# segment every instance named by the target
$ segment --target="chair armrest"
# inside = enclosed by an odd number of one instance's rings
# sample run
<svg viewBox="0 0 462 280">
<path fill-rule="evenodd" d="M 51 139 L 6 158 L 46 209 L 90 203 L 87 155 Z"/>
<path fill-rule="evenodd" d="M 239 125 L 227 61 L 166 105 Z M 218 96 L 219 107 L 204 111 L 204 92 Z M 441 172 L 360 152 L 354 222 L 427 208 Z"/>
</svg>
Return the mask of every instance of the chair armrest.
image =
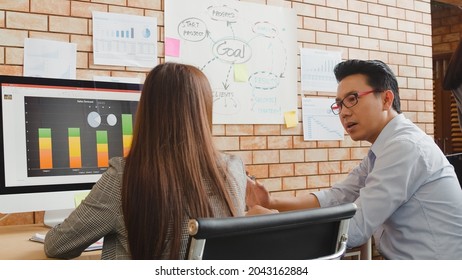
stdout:
<svg viewBox="0 0 462 280">
<path fill-rule="evenodd" d="M 348 239 L 346 234 L 343 234 L 341 238 L 340 245 L 337 251 L 333 254 L 317 258 L 319 260 L 337 260 L 341 258 L 345 253 L 347 248 L 347 239 Z"/>
</svg>

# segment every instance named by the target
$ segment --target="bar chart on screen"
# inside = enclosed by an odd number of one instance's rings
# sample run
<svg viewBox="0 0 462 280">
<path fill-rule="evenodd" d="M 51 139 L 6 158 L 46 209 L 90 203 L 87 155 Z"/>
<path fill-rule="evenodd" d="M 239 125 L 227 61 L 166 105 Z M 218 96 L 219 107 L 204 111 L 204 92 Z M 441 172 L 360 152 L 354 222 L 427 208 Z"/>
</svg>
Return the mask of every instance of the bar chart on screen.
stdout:
<svg viewBox="0 0 462 280">
<path fill-rule="evenodd" d="M 71 99 L 40 97 L 25 97 L 25 109 L 28 176 L 44 176 L 90 174 L 99 174 L 105 171 L 109 165 L 109 158 L 116 156 L 126 155 L 131 145 L 133 130 L 133 114 L 137 102 L 129 101 L 97 100 L 93 99 Z"/>
</svg>

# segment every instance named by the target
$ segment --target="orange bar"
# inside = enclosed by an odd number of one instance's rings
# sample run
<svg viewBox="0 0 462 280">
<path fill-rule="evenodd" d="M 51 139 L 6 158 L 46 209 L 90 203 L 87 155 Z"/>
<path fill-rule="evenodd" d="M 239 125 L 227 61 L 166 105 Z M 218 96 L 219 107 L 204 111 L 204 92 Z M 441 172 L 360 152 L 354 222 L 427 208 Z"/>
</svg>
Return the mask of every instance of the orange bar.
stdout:
<svg viewBox="0 0 462 280">
<path fill-rule="evenodd" d="M 40 149 L 40 169 L 49 169 L 53 168 L 52 159 L 52 150 L 50 149 Z M 39 141 L 41 141 L 40 139 Z"/>
<path fill-rule="evenodd" d="M 97 144 L 97 157 L 98 167 L 107 167 L 109 166 L 108 162 L 109 160 L 108 145 L 106 144 Z"/>
<path fill-rule="evenodd" d="M 82 167 L 81 154 L 80 137 L 70 137 L 68 138 L 69 148 L 69 162 L 70 168 L 80 168 Z"/>
<path fill-rule="evenodd" d="M 69 158 L 70 162 L 70 168 L 81 168 L 82 166 L 81 157 L 71 157 Z"/>
<path fill-rule="evenodd" d="M 49 169 L 53 168 L 52 155 L 52 148 L 51 129 L 49 128 L 39 128 L 38 131 L 38 135 L 39 155 L 39 159 L 40 169 Z"/>
</svg>

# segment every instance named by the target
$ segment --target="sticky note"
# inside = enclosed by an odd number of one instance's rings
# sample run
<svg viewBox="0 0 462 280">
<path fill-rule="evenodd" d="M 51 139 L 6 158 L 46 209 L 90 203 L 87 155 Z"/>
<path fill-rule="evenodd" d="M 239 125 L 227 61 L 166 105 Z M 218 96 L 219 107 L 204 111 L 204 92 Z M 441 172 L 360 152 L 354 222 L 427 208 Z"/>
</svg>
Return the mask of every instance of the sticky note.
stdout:
<svg viewBox="0 0 462 280">
<path fill-rule="evenodd" d="M 237 82 L 247 82 L 248 80 L 248 72 L 247 65 L 245 64 L 234 64 L 234 80 Z"/>
<path fill-rule="evenodd" d="M 78 207 L 80 204 L 85 198 L 89 193 L 91 191 L 88 191 L 84 192 L 86 191 L 77 193 L 74 195 L 74 199 L 75 207 Z"/>
<path fill-rule="evenodd" d="M 165 54 L 166 56 L 179 57 L 180 53 L 180 40 L 172 38 L 165 38 L 164 47 L 165 45 Z"/>
<path fill-rule="evenodd" d="M 298 123 L 296 111 L 289 111 L 284 113 L 284 117 L 286 126 L 288 128 L 297 126 Z"/>
</svg>

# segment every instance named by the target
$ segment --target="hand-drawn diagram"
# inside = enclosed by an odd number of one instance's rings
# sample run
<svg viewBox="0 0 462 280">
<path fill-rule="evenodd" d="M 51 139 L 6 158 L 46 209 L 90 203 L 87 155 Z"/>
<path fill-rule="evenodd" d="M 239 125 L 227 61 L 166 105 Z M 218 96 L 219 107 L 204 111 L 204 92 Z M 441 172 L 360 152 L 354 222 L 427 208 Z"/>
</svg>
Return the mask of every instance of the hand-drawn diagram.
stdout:
<svg viewBox="0 0 462 280">
<path fill-rule="evenodd" d="M 194 65 L 203 71 L 209 79 L 214 93 L 214 124 L 279 124 L 284 122 L 283 113 L 297 109 L 297 94 L 296 59 L 297 55 L 296 36 L 296 16 L 294 11 L 290 9 L 233 1 L 198 0 L 194 1 L 178 0 L 166 1 L 165 15 L 166 61 L 175 61 Z"/>
</svg>

